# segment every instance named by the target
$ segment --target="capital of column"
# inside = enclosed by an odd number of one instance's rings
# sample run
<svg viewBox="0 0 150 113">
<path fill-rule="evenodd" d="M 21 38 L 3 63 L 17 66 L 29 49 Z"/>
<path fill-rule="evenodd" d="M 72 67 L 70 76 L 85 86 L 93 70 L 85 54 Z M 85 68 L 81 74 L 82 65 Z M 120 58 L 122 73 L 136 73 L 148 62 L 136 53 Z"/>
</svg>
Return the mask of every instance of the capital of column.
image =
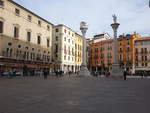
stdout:
<svg viewBox="0 0 150 113">
<path fill-rule="evenodd" d="M 118 23 L 115 23 L 111 24 L 111 26 L 115 32 L 116 29 L 117 30 L 120 24 Z"/>
</svg>

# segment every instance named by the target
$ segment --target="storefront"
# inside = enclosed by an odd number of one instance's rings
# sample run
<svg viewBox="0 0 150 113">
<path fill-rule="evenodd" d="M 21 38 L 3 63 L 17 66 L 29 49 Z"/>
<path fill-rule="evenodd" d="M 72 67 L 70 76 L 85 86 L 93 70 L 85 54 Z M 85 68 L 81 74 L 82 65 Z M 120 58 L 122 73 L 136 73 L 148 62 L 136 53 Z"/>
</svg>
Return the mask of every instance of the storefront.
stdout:
<svg viewBox="0 0 150 113">
<path fill-rule="evenodd" d="M 18 60 L 10 59 L 2 58 L 4 59 L 0 59 L 0 71 L 1 75 L 3 75 L 4 76 L 9 74 L 10 73 L 14 73 L 15 71 L 16 75 L 20 75 L 29 76 L 41 75 L 43 70 L 46 69 L 50 71 L 51 67 L 52 69 L 52 64 L 43 62 L 39 62 L 27 61 L 20 60 L 20 61 Z"/>
</svg>

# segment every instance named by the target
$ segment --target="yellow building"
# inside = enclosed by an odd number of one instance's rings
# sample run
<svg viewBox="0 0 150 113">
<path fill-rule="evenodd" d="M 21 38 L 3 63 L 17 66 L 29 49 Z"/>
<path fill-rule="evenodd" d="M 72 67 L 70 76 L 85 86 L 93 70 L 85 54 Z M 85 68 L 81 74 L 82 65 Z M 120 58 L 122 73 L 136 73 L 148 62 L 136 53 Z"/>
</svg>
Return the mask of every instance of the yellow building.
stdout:
<svg viewBox="0 0 150 113">
<path fill-rule="evenodd" d="M 135 59 L 135 55 L 134 52 L 135 54 L 135 49 L 134 44 L 136 39 L 140 38 L 140 35 L 139 35 L 135 33 L 131 35 L 130 34 L 124 35 L 120 35 L 118 39 L 118 61 L 121 67 L 128 69 L 126 70 L 132 73 L 135 73 L 135 62 L 134 57 Z"/>
<path fill-rule="evenodd" d="M 82 61 L 82 53 L 83 41 L 83 37 L 80 35 L 76 33 L 75 34 L 75 70 L 77 73 L 80 69 Z"/>
<path fill-rule="evenodd" d="M 52 35 L 52 30 L 53 24 L 52 24 L 44 19 L 18 4 L 12 0 L 0 0 L 0 69 L 3 71 L 11 71 L 13 70 L 23 72 L 24 68 L 29 71 L 33 73 L 36 69 L 37 70 L 45 68 L 50 68 L 51 61 L 51 57 Z"/>
</svg>

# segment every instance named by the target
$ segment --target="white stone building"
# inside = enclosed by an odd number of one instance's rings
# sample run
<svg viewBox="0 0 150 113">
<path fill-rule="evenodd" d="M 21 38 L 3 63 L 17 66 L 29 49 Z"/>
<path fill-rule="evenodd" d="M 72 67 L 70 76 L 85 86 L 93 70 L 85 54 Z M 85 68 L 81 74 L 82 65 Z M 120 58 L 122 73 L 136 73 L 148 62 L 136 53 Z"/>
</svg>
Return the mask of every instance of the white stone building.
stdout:
<svg viewBox="0 0 150 113">
<path fill-rule="evenodd" d="M 110 39 L 111 38 L 109 34 L 107 33 L 101 33 L 103 34 L 99 34 L 95 35 L 93 39 L 92 38 L 92 43 L 95 43 L 100 42 L 104 40 Z"/>
<path fill-rule="evenodd" d="M 53 42 L 52 40 L 53 46 L 53 56 L 52 60 L 54 63 L 54 70 L 57 71 L 64 71 L 65 73 L 71 71 L 71 72 L 75 72 L 75 32 L 71 29 L 67 27 L 64 25 L 58 25 L 53 28 Z"/>
</svg>

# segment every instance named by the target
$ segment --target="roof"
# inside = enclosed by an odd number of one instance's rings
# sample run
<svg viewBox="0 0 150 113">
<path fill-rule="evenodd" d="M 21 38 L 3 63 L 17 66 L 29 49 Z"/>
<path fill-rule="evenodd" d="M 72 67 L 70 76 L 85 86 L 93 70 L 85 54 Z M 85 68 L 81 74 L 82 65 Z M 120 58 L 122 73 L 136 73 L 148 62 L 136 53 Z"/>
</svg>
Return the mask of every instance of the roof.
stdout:
<svg viewBox="0 0 150 113">
<path fill-rule="evenodd" d="M 39 18 L 44 21 L 52 25 L 53 26 L 55 24 L 53 24 L 39 16 L 39 15 L 36 14 L 24 7 L 17 3 L 12 0 L 7 0 L 10 2 L 14 4 L 28 12 Z"/>
<path fill-rule="evenodd" d="M 107 33 L 101 33 L 103 34 L 98 34 L 93 37 L 95 37 L 104 36 L 105 34 L 110 35 Z"/>
<path fill-rule="evenodd" d="M 61 27 L 59 26 L 65 27 L 76 33 L 76 32 L 67 26 L 63 24 L 59 24 L 54 27 Z"/>
<path fill-rule="evenodd" d="M 150 37 L 144 37 L 140 38 L 135 40 L 136 41 L 149 41 L 150 39 Z"/>
<path fill-rule="evenodd" d="M 91 44 L 94 45 L 92 46 L 105 43 L 109 42 L 113 42 L 113 39 L 106 39 L 108 40 L 103 40 L 99 42 Z"/>
<path fill-rule="evenodd" d="M 75 34 L 83 38 L 83 36 L 75 32 Z"/>
</svg>

